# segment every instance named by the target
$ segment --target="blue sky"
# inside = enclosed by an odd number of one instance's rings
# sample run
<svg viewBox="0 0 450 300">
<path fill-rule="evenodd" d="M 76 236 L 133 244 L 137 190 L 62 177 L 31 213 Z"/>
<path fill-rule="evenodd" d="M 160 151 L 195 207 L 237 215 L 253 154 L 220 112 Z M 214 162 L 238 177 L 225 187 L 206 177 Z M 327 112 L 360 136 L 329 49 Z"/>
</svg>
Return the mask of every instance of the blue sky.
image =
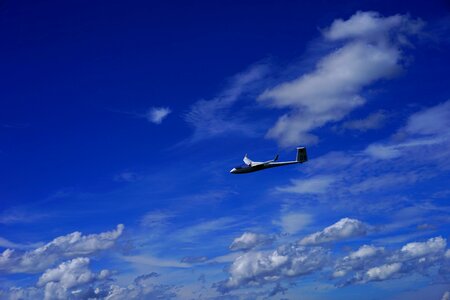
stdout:
<svg viewBox="0 0 450 300">
<path fill-rule="evenodd" d="M 450 197 L 450 77 L 447 70 L 450 63 L 450 4 L 446 1 L 302 1 L 179 2 L 167 1 L 5 1 L 0 2 L 1 73 L 0 146 L 0 299 L 362 299 L 450 299 L 449 201 Z M 241 163 L 245 152 L 254 160 L 268 160 L 278 153 L 281 160 L 293 160 L 296 146 L 307 146 L 309 157 L 308 163 L 241 175 L 231 175 L 228 170 Z"/>
</svg>

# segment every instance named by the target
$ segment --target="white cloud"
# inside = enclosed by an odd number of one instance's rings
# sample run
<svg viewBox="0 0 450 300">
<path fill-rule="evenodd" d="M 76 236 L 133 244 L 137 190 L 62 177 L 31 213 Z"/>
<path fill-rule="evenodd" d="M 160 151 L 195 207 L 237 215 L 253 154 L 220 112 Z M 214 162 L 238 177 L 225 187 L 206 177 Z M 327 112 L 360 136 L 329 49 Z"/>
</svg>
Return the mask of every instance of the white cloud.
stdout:
<svg viewBox="0 0 450 300">
<path fill-rule="evenodd" d="M 366 273 L 367 277 L 366 281 L 372 281 L 385 280 L 389 278 L 400 271 L 402 264 L 397 262 L 398 263 L 387 264 L 369 269 Z"/>
<path fill-rule="evenodd" d="M 171 113 L 171 109 L 167 107 L 154 107 L 150 108 L 146 115 L 147 120 L 155 124 L 161 124 L 164 119 Z"/>
<path fill-rule="evenodd" d="M 112 247 L 123 232 L 124 226 L 120 223 L 115 230 L 98 234 L 83 235 L 79 232 L 75 232 L 64 236 L 59 237 L 41 247 L 25 252 L 21 252 L 11 249 L 7 249 L 0 254 L 0 273 L 35 273 L 43 270 L 64 259 L 85 255 L 92 254 L 99 251 L 107 249 Z"/>
<path fill-rule="evenodd" d="M 447 133 L 447 130 L 450 126 L 450 100 L 427 109 L 425 109 L 412 115 L 409 119 L 405 128 L 405 131 L 411 134 L 431 135 Z"/>
<path fill-rule="evenodd" d="M 372 245 L 363 245 L 357 250 L 342 258 L 337 260 L 333 274 L 333 278 L 337 278 L 342 277 L 353 271 L 364 269 L 364 266 L 369 262 L 375 261 L 384 255 L 384 251 L 385 251 L 383 247 L 376 247 Z"/>
<path fill-rule="evenodd" d="M 383 252 L 385 248 L 381 247 L 376 247 L 369 245 L 362 245 L 357 251 L 350 253 L 348 257 L 351 259 L 361 259 L 374 256 L 375 255 L 380 252 Z"/>
<path fill-rule="evenodd" d="M 309 214 L 301 212 L 290 212 L 286 213 L 283 213 L 278 221 L 274 221 L 274 223 L 282 228 L 283 232 L 291 234 L 294 234 L 305 228 L 307 226 L 312 222 L 312 216 Z"/>
<path fill-rule="evenodd" d="M 369 226 L 358 220 L 354 219 L 347 218 L 343 218 L 334 224 L 325 228 L 324 230 L 317 232 L 307 236 L 300 240 L 300 245 L 313 245 L 318 244 L 350 238 L 365 235 L 369 230 Z"/>
<path fill-rule="evenodd" d="M 318 138 L 310 132 L 328 123 L 342 120 L 345 116 L 356 108 L 362 106 L 366 101 L 360 94 L 361 90 L 376 81 L 393 77 L 402 67 L 403 56 L 401 50 L 400 36 L 417 33 L 420 26 L 408 17 L 399 15 L 392 17 L 384 18 L 373 12 L 359 12 L 346 21 L 338 20 L 334 22 L 330 28 L 323 31 L 325 39 L 330 40 L 347 39 L 345 44 L 319 61 L 315 70 L 292 81 L 282 83 L 266 91 L 259 96 L 259 100 L 274 107 L 281 108 L 289 108 L 290 112 L 279 118 L 277 122 L 267 133 L 267 137 L 275 139 L 283 146 L 317 142 Z M 352 28 L 355 23 L 365 24 L 364 27 Z"/>
<path fill-rule="evenodd" d="M 168 299 L 177 298 L 177 288 L 176 286 L 161 284 L 156 284 L 151 281 L 154 276 L 147 276 L 143 275 L 136 278 L 133 283 L 123 287 L 115 284 L 108 286 L 108 290 L 102 291 L 105 295 L 104 300 L 117 300 L 128 299 L 132 300 L 147 299 Z"/>
<path fill-rule="evenodd" d="M 446 245 L 446 240 L 441 237 L 432 238 L 425 242 L 417 242 L 409 243 L 402 247 L 401 252 L 410 257 L 420 257 L 432 254 L 444 252 Z"/>
<path fill-rule="evenodd" d="M 269 244 L 274 241 L 274 237 L 262 234 L 259 234 L 250 232 L 246 232 L 239 237 L 235 238 L 230 246 L 230 250 L 249 250 L 258 246 L 265 245 Z"/>
<path fill-rule="evenodd" d="M 152 281 L 160 275 L 154 272 L 136 277 L 132 283 L 122 286 L 112 283 L 111 272 L 107 270 L 103 270 L 97 273 L 90 270 L 89 267 L 90 260 L 87 258 L 80 257 L 64 262 L 55 268 L 46 270 L 40 277 L 35 287 L 13 287 L 8 290 L 0 290 L 0 297 L 7 299 L 27 300 L 42 299 L 48 300 L 59 299 L 102 299 L 109 300 L 132 299 L 136 300 L 143 299 L 171 299 L 177 296 L 177 287 L 172 285 L 158 284 Z"/>
<path fill-rule="evenodd" d="M 229 279 L 218 284 L 218 289 L 223 292 L 245 286 L 249 284 L 262 284 L 270 282 L 274 282 L 287 277 L 292 277 L 303 276 L 319 270 L 325 265 L 328 257 L 328 253 L 324 248 L 318 247 L 304 247 L 296 245 L 284 245 L 272 252 L 248 252 L 238 257 L 229 268 Z"/>
<path fill-rule="evenodd" d="M 450 300 L 450 292 L 448 291 L 446 291 L 443 295 L 441 299 L 442 300 Z"/>
<path fill-rule="evenodd" d="M 276 189 L 277 191 L 282 192 L 300 194 L 323 194 L 327 192 L 331 186 L 336 180 L 336 178 L 329 176 L 316 176 L 311 178 L 303 179 L 295 179 L 291 180 L 291 185 L 278 187 Z"/>
<path fill-rule="evenodd" d="M 110 275 L 110 271 L 104 270 L 97 274 L 90 271 L 88 267 L 90 262 L 89 258 L 80 257 L 61 263 L 57 268 L 46 270 L 40 277 L 37 284 L 38 287 L 44 287 L 46 300 L 55 299 L 67 299 L 73 297 L 85 298 L 80 295 L 86 293 L 86 291 L 76 289 L 81 286 L 83 287 L 92 283 L 97 280 L 106 280 Z"/>
<path fill-rule="evenodd" d="M 415 273 L 430 275 L 430 270 L 434 269 L 438 269 L 438 274 L 446 275 L 449 266 L 445 256 L 446 248 L 446 240 L 441 237 L 433 237 L 424 242 L 414 242 L 406 244 L 398 250 L 394 251 L 388 251 L 381 247 L 367 246 L 363 246 L 357 251 L 350 254 L 342 259 L 338 260 L 335 266 L 334 277 L 344 278 L 344 285 L 355 283 L 364 283 L 372 281 L 379 281 L 409 276 Z M 355 256 L 359 251 L 359 255 Z"/>
<path fill-rule="evenodd" d="M 0 298 L 4 299 L 13 300 L 26 300 L 43 299 L 44 295 L 43 290 L 35 287 L 28 287 L 24 288 L 18 287 L 12 287 L 8 289 L 10 290 L 3 290 L 5 291 L 0 290 Z"/>
<path fill-rule="evenodd" d="M 387 17 L 382 17 L 379 13 L 371 11 L 365 12 L 358 11 L 350 19 L 346 20 L 339 19 L 335 20 L 329 28 L 323 32 L 326 39 L 333 40 L 351 39 L 353 38 L 369 40 L 376 40 L 385 39 L 387 35 L 394 34 L 398 37 L 399 34 L 414 34 L 418 33 L 423 25 L 422 21 L 414 21 L 403 15 L 399 15 L 399 14 Z"/>
</svg>

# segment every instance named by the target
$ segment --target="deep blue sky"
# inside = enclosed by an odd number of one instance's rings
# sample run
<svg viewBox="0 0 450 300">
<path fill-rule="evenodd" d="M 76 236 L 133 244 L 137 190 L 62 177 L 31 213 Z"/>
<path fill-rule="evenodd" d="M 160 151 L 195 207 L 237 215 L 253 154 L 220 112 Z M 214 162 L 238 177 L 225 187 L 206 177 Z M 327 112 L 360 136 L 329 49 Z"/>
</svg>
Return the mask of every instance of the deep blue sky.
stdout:
<svg viewBox="0 0 450 300">
<path fill-rule="evenodd" d="M 20 292 L 26 298 L 108 297 L 122 299 L 162 297 L 188 299 L 211 299 L 218 297 L 298 299 L 300 294 L 306 299 L 360 299 L 361 295 L 373 294 L 373 299 L 411 299 L 411 289 L 420 300 L 432 290 L 434 299 L 440 299 L 450 288 L 446 274 L 450 268 L 446 247 L 432 238 L 448 238 L 450 127 L 450 1 L 222 1 L 16 1 L 0 0 L 0 74 L 2 85 L 0 117 L 0 252 L 1 299 Z M 241 176 L 228 174 L 247 152 L 253 160 L 269 160 L 278 152 L 282 161 L 293 159 L 296 145 L 306 145 L 311 160 L 305 165 L 274 169 Z M 321 261 L 309 270 L 306 264 L 289 273 L 289 267 L 274 265 L 258 273 L 275 250 L 290 262 L 305 254 L 307 262 Z M 58 267 L 66 272 L 91 272 L 91 280 L 69 284 L 62 279 L 44 280 L 45 272 Z M 156 272 L 160 276 L 148 276 L 147 291 L 135 281 L 133 291 L 113 291 L 106 276 L 124 288 L 137 276 Z M 33 252 L 60 236 L 60 242 L 76 231 L 83 232 L 79 241 L 49 246 L 43 259 Z M 310 243 L 303 239 L 334 224 L 343 231 Z M 363 245 L 377 249 L 366 261 L 346 262 Z M 42 263 L 42 267 L 19 267 L 26 256 Z M 406 254 L 407 244 L 415 242 L 412 247 L 426 248 L 421 255 Z M 125 227 L 106 235 L 84 236 L 113 230 L 120 223 Z M 251 246 L 231 246 L 240 236 Z M 332 277 L 346 263 L 346 275 Z M 97 275 L 102 268 L 112 271 L 108 276 Z M 296 254 L 282 252 L 288 244 Z M 95 287 L 102 286 L 103 293 L 92 294 Z M 242 262 L 241 273 L 232 268 Z M 253 262 L 253 274 L 245 273 Z"/>
</svg>

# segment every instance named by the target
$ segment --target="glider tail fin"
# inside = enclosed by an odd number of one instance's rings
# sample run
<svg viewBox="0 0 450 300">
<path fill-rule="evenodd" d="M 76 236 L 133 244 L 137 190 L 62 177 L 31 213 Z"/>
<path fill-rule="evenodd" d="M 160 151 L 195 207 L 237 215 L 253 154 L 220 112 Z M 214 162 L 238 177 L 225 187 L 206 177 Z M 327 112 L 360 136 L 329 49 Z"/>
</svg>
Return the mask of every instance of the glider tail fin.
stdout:
<svg viewBox="0 0 450 300">
<path fill-rule="evenodd" d="M 278 153 L 273 160 L 275 163 L 278 159 L 279 157 Z"/>
<path fill-rule="evenodd" d="M 296 161 L 302 163 L 307 161 L 308 160 L 307 155 L 306 148 L 304 147 L 299 147 L 298 146 L 297 151 Z"/>
</svg>

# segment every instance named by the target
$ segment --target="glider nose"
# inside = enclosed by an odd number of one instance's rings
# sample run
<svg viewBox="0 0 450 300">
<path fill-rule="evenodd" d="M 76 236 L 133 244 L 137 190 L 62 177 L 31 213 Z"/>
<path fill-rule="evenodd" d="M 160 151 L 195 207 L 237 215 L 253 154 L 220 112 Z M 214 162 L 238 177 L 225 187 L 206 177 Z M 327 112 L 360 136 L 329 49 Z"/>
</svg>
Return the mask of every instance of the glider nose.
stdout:
<svg viewBox="0 0 450 300">
<path fill-rule="evenodd" d="M 230 170 L 230 173 L 234 174 L 236 172 L 236 168 L 234 168 Z"/>
</svg>

